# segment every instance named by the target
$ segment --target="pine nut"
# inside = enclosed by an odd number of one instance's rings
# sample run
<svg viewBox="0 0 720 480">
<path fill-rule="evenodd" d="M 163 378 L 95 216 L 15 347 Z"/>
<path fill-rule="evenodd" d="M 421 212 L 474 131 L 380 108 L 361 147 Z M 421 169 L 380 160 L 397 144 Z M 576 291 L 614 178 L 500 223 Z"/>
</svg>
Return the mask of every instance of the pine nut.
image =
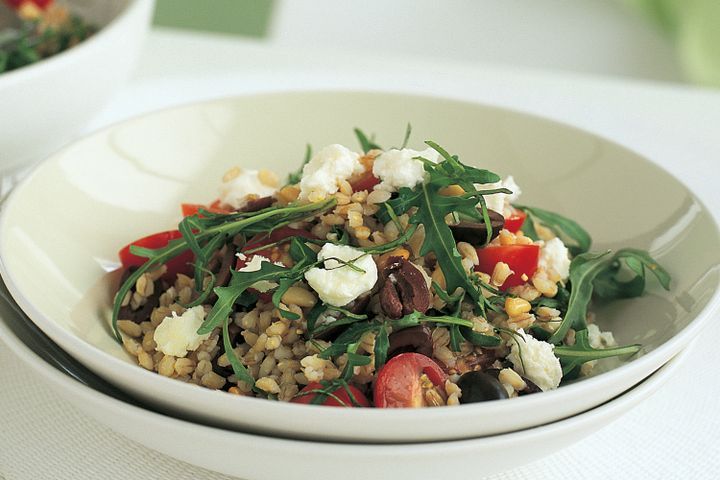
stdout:
<svg viewBox="0 0 720 480">
<path fill-rule="evenodd" d="M 312 308 L 317 302 L 317 298 L 315 294 L 304 288 L 297 286 L 292 286 L 282 295 L 282 302 L 288 305 L 296 305 L 305 308 Z"/>
</svg>

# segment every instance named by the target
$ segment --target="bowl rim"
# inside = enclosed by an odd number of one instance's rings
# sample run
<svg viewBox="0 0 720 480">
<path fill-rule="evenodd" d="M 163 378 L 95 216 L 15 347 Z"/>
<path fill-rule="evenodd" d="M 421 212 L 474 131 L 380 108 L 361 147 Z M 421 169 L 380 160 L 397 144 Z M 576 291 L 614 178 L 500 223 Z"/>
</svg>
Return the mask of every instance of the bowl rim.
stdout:
<svg viewBox="0 0 720 480">
<path fill-rule="evenodd" d="M 170 422 L 187 429 L 220 435 L 229 440 L 241 440 L 266 443 L 268 448 L 285 448 L 329 445 L 350 452 L 360 448 L 370 453 L 395 453 L 399 454 L 416 453 L 437 453 L 437 449 L 454 448 L 477 449 L 497 442 L 512 446 L 516 438 L 529 435 L 541 439 L 550 434 L 570 428 L 580 429 L 597 419 L 619 410 L 621 415 L 626 404 L 631 404 L 627 411 L 635 406 L 636 402 L 657 392 L 685 361 L 690 351 L 686 349 L 680 351 L 639 383 L 600 405 L 566 418 L 520 430 L 478 437 L 437 441 L 378 443 L 358 443 L 289 438 L 227 429 L 187 420 L 132 404 L 95 389 L 64 373 L 48 363 L 14 333 L 8 326 L 4 318 L 0 317 L 0 344 L 4 344 L 25 364 L 38 374 L 51 380 L 57 388 L 74 390 L 75 394 L 84 398 L 91 402 L 102 402 L 114 408 L 127 410 L 128 414 L 154 421 Z"/>
<path fill-rule="evenodd" d="M 392 89 L 321 88 L 301 89 L 271 89 L 235 95 L 227 95 L 169 106 L 129 117 L 95 130 L 64 146 L 33 167 L 24 179 L 10 193 L 0 211 L 0 273 L 14 299 L 40 329 L 67 351 L 63 343 L 69 344 L 137 378 L 172 388 L 177 388 L 187 395 L 225 403 L 233 400 L 239 408 L 244 402 L 262 402 L 276 415 L 300 414 L 308 408 L 318 410 L 323 406 L 268 401 L 260 398 L 229 395 L 164 377 L 117 358 L 73 334 L 36 309 L 29 300 L 16 286 L 13 278 L 5 266 L 6 248 L 3 232 L 7 231 L 8 212 L 22 191 L 45 165 L 66 151 L 89 138 L 101 135 L 119 126 L 149 117 L 198 107 L 235 101 L 250 97 L 307 94 L 355 94 L 388 95 L 437 100 L 473 105 L 495 111 L 516 114 L 593 137 L 621 148 L 672 178 L 686 189 L 695 201 L 710 215 L 716 236 L 720 239 L 720 231 L 717 220 L 705 203 L 683 182 L 663 167 L 642 154 L 610 138 L 571 124 L 533 113 L 500 105 L 446 95 L 396 91 Z M 602 386 L 611 383 L 610 377 L 642 373 L 643 379 L 659 357 L 670 358 L 687 345 L 710 317 L 720 311 L 720 283 L 703 309 L 676 335 L 641 357 L 625 363 L 609 371 L 539 395 L 528 395 L 513 399 L 513 408 L 531 409 L 555 404 L 584 390 L 602 390 Z M 433 422 L 453 416 L 479 415 L 485 410 L 496 408 L 500 402 L 485 402 L 464 405 L 460 408 L 422 409 L 423 420 Z M 362 418 L 389 417 L 414 417 L 417 409 L 368 409 L 353 409 L 349 412 L 337 412 L 345 409 L 324 409 L 327 419 L 340 421 L 348 414 Z M 57 336 L 65 341 L 58 341 Z"/>
<path fill-rule="evenodd" d="M 147 3 L 151 3 L 155 0 L 127 0 L 126 4 L 119 13 L 93 35 L 76 45 L 32 64 L 0 74 L 0 89 L 15 84 L 43 75 L 47 71 L 51 71 L 62 67 L 62 65 L 73 58 L 103 47 L 105 39 L 121 29 L 122 25 Z"/>
</svg>

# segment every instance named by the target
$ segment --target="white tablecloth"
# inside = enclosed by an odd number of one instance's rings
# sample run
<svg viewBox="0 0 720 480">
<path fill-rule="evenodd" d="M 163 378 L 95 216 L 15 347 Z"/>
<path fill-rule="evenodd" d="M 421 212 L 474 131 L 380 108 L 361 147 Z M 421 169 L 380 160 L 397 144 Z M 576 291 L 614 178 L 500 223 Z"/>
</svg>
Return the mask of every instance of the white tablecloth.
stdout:
<svg viewBox="0 0 720 480">
<path fill-rule="evenodd" d="M 720 209 L 720 163 L 720 91 L 546 72 L 449 63 L 440 65 L 399 58 L 377 58 L 333 52 L 310 52 L 278 50 L 229 38 L 160 31 L 152 33 L 136 76 L 97 120 L 96 127 L 137 113 L 187 101 L 230 94 L 284 88 L 364 88 L 433 93 L 482 101 L 540 114 L 592 130 L 637 150 L 685 181 L 715 213 Z M 643 479 L 670 478 L 716 479 L 720 470 L 720 376 L 714 369 L 720 362 L 720 353 L 715 344 L 716 327 L 711 321 L 678 373 L 662 390 L 616 422 L 566 450 L 529 465 L 490 478 L 503 479 L 591 479 L 624 478 Z M 182 463 L 136 445 L 96 423 L 54 395 L 35 375 L 0 344 L 0 480 L 159 479 L 220 479 L 224 477 Z"/>
</svg>

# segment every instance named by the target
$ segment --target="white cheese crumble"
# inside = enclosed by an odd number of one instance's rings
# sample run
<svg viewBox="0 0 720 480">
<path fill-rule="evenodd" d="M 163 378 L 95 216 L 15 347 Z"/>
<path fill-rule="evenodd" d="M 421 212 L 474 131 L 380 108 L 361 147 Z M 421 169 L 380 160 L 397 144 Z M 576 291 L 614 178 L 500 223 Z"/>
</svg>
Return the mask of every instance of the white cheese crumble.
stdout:
<svg viewBox="0 0 720 480">
<path fill-rule="evenodd" d="M 182 357 L 186 356 L 188 352 L 196 350 L 204 340 L 205 341 L 211 334 L 198 335 L 197 331 L 203 323 L 206 314 L 203 306 L 196 306 L 187 310 L 179 317 L 174 311 L 171 316 L 164 318 L 162 322 L 158 325 L 154 333 L 153 338 L 157 345 L 156 349 L 166 355 L 171 355 L 177 357 Z"/>
<path fill-rule="evenodd" d="M 358 154 L 339 144 L 334 144 L 325 147 L 314 155 L 308 163 L 304 166 L 300 183 L 300 193 L 299 197 L 301 200 L 320 201 L 337 192 L 342 181 L 349 179 L 352 175 L 364 172 L 364 166 L 360 163 Z"/>
<path fill-rule="evenodd" d="M 250 261 L 245 264 L 247 265 L 237 270 L 240 272 L 255 272 L 260 270 L 262 262 L 271 262 L 271 260 L 261 255 L 253 255 Z M 263 293 L 278 287 L 277 283 L 265 280 L 261 280 L 251 285 L 251 287 L 260 292 Z M 247 258 L 243 253 L 237 253 L 236 256 L 241 260 L 246 260 Z M 275 265 L 282 266 L 284 265 L 275 261 Z"/>
<path fill-rule="evenodd" d="M 540 251 L 538 266 L 541 267 L 549 273 L 556 273 L 564 281 L 569 277 L 569 273 L 571 261 L 569 255 L 569 251 L 560 238 L 554 238 L 545 242 Z"/>
<path fill-rule="evenodd" d="M 477 184 L 475 185 L 478 190 L 485 190 L 501 188 L 506 188 L 512 191 L 512 194 L 497 193 L 484 196 L 488 209 L 495 211 L 506 216 L 511 213 L 510 208 L 511 204 L 517 201 L 522 193 L 522 191 L 512 176 L 508 176 L 500 182 L 485 184 Z"/>
<path fill-rule="evenodd" d="M 538 340 L 526 334 L 522 328 L 516 332 L 522 338 L 518 340 L 514 334 L 508 343 L 512 350 L 507 358 L 512 362 L 514 370 L 536 384 L 541 390 L 545 391 L 557 388 L 562 378 L 562 370 L 560 362 L 553 352 L 554 348 L 553 344 Z"/>
<path fill-rule="evenodd" d="M 595 324 L 589 324 L 587 328 L 588 332 L 588 340 L 592 348 L 599 349 L 603 349 L 611 347 L 617 346 L 617 343 L 613 336 L 612 332 L 602 332 L 599 327 Z"/>
<path fill-rule="evenodd" d="M 402 187 L 412 188 L 424 181 L 427 172 L 425 172 L 423 162 L 413 158 L 419 156 L 438 164 L 440 157 L 438 152 L 431 148 L 421 151 L 414 150 L 405 148 L 401 150 L 396 149 L 392 149 L 382 153 L 374 160 L 373 167 L 373 175 L 382 180 L 379 184 L 375 186 L 375 189 L 393 192 Z"/>
<path fill-rule="evenodd" d="M 324 268 L 312 268 L 305 273 L 305 278 L 312 289 L 316 291 L 323 302 L 331 305 L 340 307 L 346 305 L 373 288 L 378 279 L 377 267 L 371 255 L 349 246 L 326 243 L 318 254 L 318 260 L 324 260 Z M 352 263 L 357 269 L 352 268 L 339 262 L 335 259 Z"/>
<path fill-rule="evenodd" d="M 235 209 L 239 209 L 245 206 L 250 198 L 255 197 L 264 197 L 273 195 L 277 189 L 262 182 L 258 170 L 243 170 L 237 175 L 223 182 L 220 187 L 219 192 L 219 197 L 221 204 L 229 205 Z"/>
</svg>

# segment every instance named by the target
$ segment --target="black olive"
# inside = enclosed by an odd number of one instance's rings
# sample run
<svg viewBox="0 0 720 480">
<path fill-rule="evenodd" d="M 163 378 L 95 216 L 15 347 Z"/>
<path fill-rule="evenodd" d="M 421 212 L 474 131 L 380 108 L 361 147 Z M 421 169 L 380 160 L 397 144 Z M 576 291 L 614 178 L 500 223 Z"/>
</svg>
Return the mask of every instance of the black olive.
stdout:
<svg viewBox="0 0 720 480">
<path fill-rule="evenodd" d="M 526 388 L 521 391 L 517 392 L 519 396 L 543 392 L 542 391 L 535 383 L 531 381 L 527 378 L 523 376 L 520 377 L 525 381 L 526 385 Z"/>
<path fill-rule="evenodd" d="M 388 359 L 400 354 L 410 352 L 416 352 L 431 357 L 433 352 L 432 345 L 432 334 L 430 328 L 425 325 L 414 326 L 391 333 L 389 337 Z"/>
<path fill-rule="evenodd" d="M 504 387 L 493 375 L 479 371 L 472 371 L 462 375 L 457 383 L 458 387 L 462 390 L 462 394 L 460 398 L 460 403 L 472 403 L 509 398 L 508 394 Z"/>
<path fill-rule="evenodd" d="M 542 392 L 542 390 L 533 382 L 524 376 L 520 375 L 526 384 L 526 388 L 522 390 L 517 392 L 519 396 Z M 500 369 L 488 369 L 483 371 L 497 379 L 499 377 Z"/>
<path fill-rule="evenodd" d="M 454 225 L 450 225 L 455 241 L 463 241 L 478 246 L 487 244 L 487 227 L 485 223 L 481 222 L 477 223 L 471 222 L 461 222 Z M 492 228 L 491 239 L 497 236 L 504 226 L 505 219 L 501 214 L 489 209 L 488 214 L 490 219 Z"/>
</svg>

